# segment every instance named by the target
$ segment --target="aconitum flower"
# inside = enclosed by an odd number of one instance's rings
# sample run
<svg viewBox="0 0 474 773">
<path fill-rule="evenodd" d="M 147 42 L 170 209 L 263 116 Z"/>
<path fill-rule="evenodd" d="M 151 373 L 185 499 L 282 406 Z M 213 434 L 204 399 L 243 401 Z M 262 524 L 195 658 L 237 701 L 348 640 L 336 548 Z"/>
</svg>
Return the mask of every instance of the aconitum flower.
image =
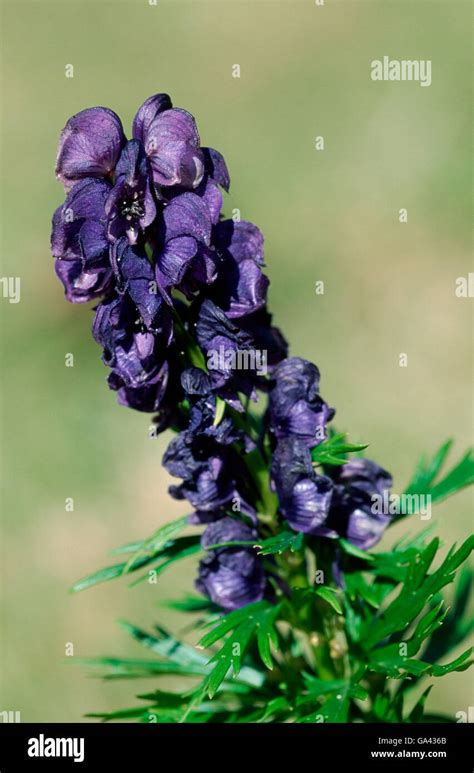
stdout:
<svg viewBox="0 0 474 773">
<path fill-rule="evenodd" d="M 137 322 L 134 306 L 128 294 L 101 303 L 96 311 L 93 327 L 94 338 L 104 348 L 103 362 L 113 370 L 109 377 L 109 386 L 119 392 L 119 403 L 139 410 L 149 412 L 158 410 L 166 390 L 168 379 L 169 366 L 163 355 L 164 349 L 162 342 L 155 334 L 147 330 Z"/>
<path fill-rule="evenodd" d="M 374 462 L 364 458 L 354 458 L 341 467 L 333 468 L 332 477 L 334 481 L 334 491 L 328 521 L 328 526 L 336 530 L 338 534 L 346 539 L 362 550 L 367 550 L 374 546 L 381 538 L 385 529 L 391 520 L 391 516 L 380 511 L 380 507 L 376 507 L 374 501 L 375 497 L 381 497 L 383 502 L 384 493 L 389 491 L 392 485 L 392 479 L 389 473 Z"/>
<path fill-rule="evenodd" d="M 110 240 L 114 241 L 126 235 L 130 244 L 136 244 L 140 233 L 155 220 L 157 210 L 152 192 L 152 184 L 148 160 L 140 143 L 136 140 L 130 140 L 123 149 L 115 170 L 115 182 L 105 204 L 105 210 L 108 220 L 108 235 Z"/>
<path fill-rule="evenodd" d="M 326 404 L 319 394 L 319 384 L 320 376 L 318 368 L 313 364 L 301 358 L 292 357 L 285 360 L 277 366 L 273 374 L 274 385 L 270 393 L 269 416 L 271 430 L 278 439 L 297 435 L 310 448 L 317 445 L 326 439 L 326 423 L 331 420 L 334 415 L 335 411 Z"/>
<path fill-rule="evenodd" d="M 197 368 L 189 368 L 182 374 L 181 382 L 191 407 L 188 427 L 171 441 L 163 457 L 163 465 L 171 475 L 182 479 L 181 484 L 170 486 L 169 493 L 176 499 L 187 499 L 195 510 L 190 519 L 192 523 L 202 523 L 216 520 L 235 508 L 255 519 L 255 512 L 240 493 L 238 479 L 246 479 L 246 470 L 236 449 L 231 446 L 236 443 L 244 443 L 243 433 L 236 429 L 230 417 L 224 417 L 216 425 L 216 397 L 208 391 L 209 380 L 204 373 Z"/>
<path fill-rule="evenodd" d="M 122 148 L 126 141 L 120 119 L 113 111 L 103 107 L 95 107 L 84 110 L 70 118 L 61 134 L 56 163 L 56 175 L 68 189 L 83 178 L 100 178 L 111 179 Z"/>
<path fill-rule="evenodd" d="M 224 311 L 229 318 L 240 318 L 253 313 L 265 306 L 269 281 L 260 268 L 263 262 L 263 236 L 257 227 L 250 223 L 242 221 L 235 224 L 231 219 L 220 223 L 213 229 L 213 242 L 221 260 L 218 281 L 213 285 L 212 296 Z"/>
<path fill-rule="evenodd" d="M 194 117 L 185 110 L 172 107 L 170 98 L 164 94 L 159 94 L 149 98 L 141 107 L 134 120 L 133 131 L 134 137 L 141 141 L 151 164 L 154 182 L 161 186 L 169 187 L 178 185 L 185 189 L 195 189 L 203 179 L 205 162 L 203 153 L 200 147 L 200 140 Z"/>
<path fill-rule="evenodd" d="M 262 599 L 265 593 L 266 579 L 262 561 L 252 547 L 228 547 L 209 550 L 213 545 L 237 541 L 258 541 L 257 532 L 242 521 L 228 517 L 207 526 L 201 539 L 202 548 L 208 552 L 199 565 L 199 576 L 195 584 L 197 590 L 206 595 L 214 602 L 226 610 L 234 610 Z"/>
<path fill-rule="evenodd" d="M 328 477 L 316 474 L 312 464 L 310 451 L 302 440 L 297 436 L 280 439 L 273 455 L 271 475 L 275 490 L 278 495 L 281 514 L 295 531 L 307 533 L 317 536 L 336 537 L 338 533 L 333 529 L 329 528 L 327 523 L 333 492 L 333 483 Z"/>
<path fill-rule="evenodd" d="M 158 244 L 154 256 L 156 268 L 156 280 L 164 297 L 171 303 L 171 288 L 181 290 L 189 299 L 201 286 L 211 284 L 217 276 L 217 256 L 214 250 L 210 248 L 212 224 L 209 211 L 204 201 L 194 193 L 184 193 L 171 200 L 164 210 L 160 229 L 157 236 Z"/>
</svg>

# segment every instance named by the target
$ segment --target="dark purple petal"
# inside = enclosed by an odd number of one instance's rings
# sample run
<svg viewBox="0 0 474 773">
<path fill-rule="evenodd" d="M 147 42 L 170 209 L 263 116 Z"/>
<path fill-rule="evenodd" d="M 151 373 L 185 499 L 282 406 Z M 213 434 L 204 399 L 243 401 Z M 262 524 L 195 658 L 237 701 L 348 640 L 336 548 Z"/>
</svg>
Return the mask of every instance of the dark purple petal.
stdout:
<svg viewBox="0 0 474 773">
<path fill-rule="evenodd" d="M 171 303 L 171 298 L 169 292 L 171 287 L 180 285 L 194 258 L 198 250 L 198 245 L 196 241 L 193 237 L 185 236 L 172 239 L 167 243 L 163 251 L 156 256 L 156 280 L 166 299 Z"/>
<path fill-rule="evenodd" d="M 199 564 L 199 576 L 195 587 L 201 592 L 210 597 L 212 601 L 225 609 L 236 609 L 262 599 L 265 592 L 266 580 L 261 559 L 252 548 L 231 547 L 212 550 Z M 202 548 L 206 549 L 214 544 L 232 541 L 258 541 L 257 532 L 240 521 L 227 517 L 208 525 L 201 539 Z"/>
<path fill-rule="evenodd" d="M 294 436 L 279 441 L 272 460 L 272 480 L 280 501 L 280 510 L 283 516 L 294 530 L 321 536 L 336 536 L 335 532 L 328 529 L 327 521 L 333 493 L 333 483 L 328 477 L 316 474 L 312 466 L 310 451 L 302 441 Z"/>
<path fill-rule="evenodd" d="M 168 363 L 165 361 L 156 375 L 152 384 L 136 388 L 127 387 L 119 375 L 113 371 L 110 375 L 108 381 L 110 388 L 118 392 L 118 401 L 120 405 L 144 412 L 154 413 L 160 410 L 164 399 L 168 384 L 169 368 Z"/>
<path fill-rule="evenodd" d="M 172 103 L 170 98 L 166 93 L 161 93 L 153 96 L 147 99 L 138 110 L 133 122 L 133 137 L 144 144 L 151 125 L 156 117 L 164 111 L 172 108 Z"/>
<path fill-rule="evenodd" d="M 193 192 L 203 200 L 208 208 L 212 224 L 218 224 L 223 203 L 223 199 L 222 194 L 217 186 L 210 177 L 205 176 L 199 186 Z"/>
<path fill-rule="evenodd" d="M 333 417 L 334 412 L 319 395 L 319 371 L 315 365 L 303 359 L 293 357 L 285 360 L 278 365 L 274 372 L 275 384 L 270 393 L 270 417 L 271 429 L 277 438 L 283 438 L 295 435 L 304 440 L 308 447 L 316 446 L 326 438 L 326 423 Z"/>
<path fill-rule="evenodd" d="M 122 147 L 125 142 L 125 138 L 120 118 L 112 111 L 103 107 L 97 107 L 84 110 L 70 118 L 62 132 L 59 144 L 56 166 L 56 175 L 68 188 L 79 180 L 86 177 L 109 177 L 115 168 Z"/>
<path fill-rule="evenodd" d="M 234 261 L 225 262 L 222 268 L 213 292 L 214 297 L 218 300 L 221 307 L 229 318 L 239 318 L 251 314 L 265 306 L 269 280 L 261 271 L 258 265 L 251 259 L 245 259 L 238 264 Z"/>
<path fill-rule="evenodd" d="M 62 260 L 56 259 L 55 264 L 55 271 L 64 286 L 67 300 L 73 303 L 83 303 L 101 297 L 111 291 L 113 284 L 113 273 L 110 267 L 100 267 L 86 271 L 84 268 L 82 260 Z"/>
<path fill-rule="evenodd" d="M 214 346 L 216 337 L 221 337 L 229 340 L 229 347 L 233 344 L 241 348 L 247 348 L 251 347 L 253 342 L 251 336 L 236 326 L 217 305 L 207 298 L 200 307 L 198 319 L 196 326 L 196 333 L 198 342 L 202 349 L 206 351 Z"/>
<path fill-rule="evenodd" d="M 79 182 L 69 193 L 63 206 L 58 208 L 53 215 L 53 225 L 51 237 L 51 249 L 54 257 L 69 259 L 83 258 L 81 243 L 86 240 L 85 229 L 93 222 L 94 238 L 96 238 L 97 223 L 102 224 L 105 229 L 104 210 L 105 201 L 110 190 L 110 185 L 104 181 L 91 178 Z"/>
<path fill-rule="evenodd" d="M 145 131 L 141 132 L 146 154 L 150 160 L 155 183 L 164 186 L 173 186 L 178 185 L 184 188 L 191 189 L 196 188 L 202 180 L 204 173 L 204 156 L 199 147 L 200 141 L 195 121 L 192 115 L 186 111 L 178 108 L 173 108 L 156 114 L 153 120 L 149 122 Z"/>
<path fill-rule="evenodd" d="M 230 176 L 223 156 L 215 149 L 205 147 L 207 148 L 201 148 L 204 156 L 205 166 L 206 173 L 218 184 L 228 191 L 230 186 Z"/>
<path fill-rule="evenodd" d="M 91 268 L 97 265 L 102 265 L 105 261 L 109 265 L 109 244 L 106 233 L 105 225 L 103 221 L 95 220 L 86 220 L 79 230 L 78 238 L 80 249 L 84 262 L 85 268 Z"/>
<path fill-rule="evenodd" d="M 264 259 L 264 239 L 263 235 L 257 226 L 247 221 L 234 222 L 233 220 L 226 220 L 217 224 L 214 229 L 213 236 L 216 247 L 223 253 L 231 255 L 234 260 L 238 263 L 244 260 L 251 259 L 260 265 L 263 265 Z"/>
<path fill-rule="evenodd" d="M 184 193 L 173 198 L 165 208 L 163 214 L 163 240 L 165 244 L 173 239 L 184 236 L 190 236 L 209 247 L 211 236 L 211 223 L 209 211 L 204 201 L 195 194 L 191 193 Z"/>
<path fill-rule="evenodd" d="M 368 550 L 380 540 L 386 527 L 391 519 L 390 514 L 383 511 L 384 493 L 388 495 L 392 483 L 392 479 L 389 473 L 371 460 L 360 458 L 351 459 L 347 464 L 337 468 L 331 473 L 335 481 L 334 495 L 329 518 L 331 527 L 336 529 L 340 535 L 344 537 L 361 549 Z M 375 499 L 379 499 L 378 507 L 375 507 Z"/>
<path fill-rule="evenodd" d="M 157 292 L 154 271 L 145 253 L 129 245 L 126 239 L 122 239 L 113 245 L 111 252 L 112 262 L 116 270 L 121 283 L 120 292 L 127 292 L 133 301 L 144 323 L 148 329 L 162 332 L 164 311 L 162 296 Z M 169 325 L 164 325 L 168 329 Z"/>
</svg>

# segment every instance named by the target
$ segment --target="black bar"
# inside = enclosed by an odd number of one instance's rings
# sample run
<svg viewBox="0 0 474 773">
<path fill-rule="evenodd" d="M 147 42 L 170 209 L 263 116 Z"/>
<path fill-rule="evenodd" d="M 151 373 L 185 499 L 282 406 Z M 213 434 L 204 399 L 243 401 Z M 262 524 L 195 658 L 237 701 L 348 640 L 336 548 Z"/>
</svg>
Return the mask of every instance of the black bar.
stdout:
<svg viewBox="0 0 474 773">
<path fill-rule="evenodd" d="M 188 765 L 216 772 L 239 764 L 256 768 L 260 765 L 268 771 L 270 763 L 276 760 L 280 770 L 290 763 L 293 773 L 300 766 L 312 772 L 327 764 L 337 771 L 344 765 L 350 765 L 352 770 L 406 770 L 412 767 L 418 771 L 447 770 L 457 773 L 473 773 L 472 728 L 469 724 L 370 724 L 252 724 L 246 725 L 172 724 L 94 724 L 13 724 L 0 724 L 0 773 L 14 773 L 25 770 L 97 770 L 134 771 L 152 767 L 157 770 Z"/>
</svg>

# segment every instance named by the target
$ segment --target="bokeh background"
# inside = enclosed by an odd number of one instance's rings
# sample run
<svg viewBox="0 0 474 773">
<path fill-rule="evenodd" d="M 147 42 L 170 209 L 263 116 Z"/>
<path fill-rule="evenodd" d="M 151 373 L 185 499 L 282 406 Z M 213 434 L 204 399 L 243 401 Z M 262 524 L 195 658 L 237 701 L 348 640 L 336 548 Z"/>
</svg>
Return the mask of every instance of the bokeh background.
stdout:
<svg viewBox="0 0 474 773">
<path fill-rule="evenodd" d="M 471 174 L 470 169 L 471 87 L 470 3 L 403 0 L 300 2 L 199 2 L 129 0 L 125 1 L 2 2 L 1 276 L 21 277 L 21 303 L 11 304 L 1 298 L 2 506 L 1 541 L 2 614 L 0 672 L 0 709 L 21 710 L 22 721 L 80 721 L 84 713 L 133 705 L 144 684 L 102 683 L 65 659 L 65 643 L 73 642 L 75 658 L 103 654 L 141 655 L 141 651 L 114 624 L 120 617 L 145 627 L 158 620 L 178 630 L 184 621 L 159 606 L 165 598 L 178 597 L 192 585 L 195 564 L 191 560 L 164 574 L 157 586 L 109 583 L 73 597 L 67 590 L 76 579 L 107 563 L 110 549 L 130 540 L 147 536 L 159 525 L 187 510 L 167 496 L 168 477 L 159 464 L 167 438 L 149 439 L 149 417 L 119 407 L 105 385 L 106 371 L 90 333 L 91 309 L 66 303 L 49 254 L 50 217 L 64 196 L 53 175 L 58 134 L 70 115 L 97 103 L 116 110 L 128 129 L 136 109 L 148 95 L 164 90 L 196 116 L 203 143 L 222 150 L 232 174 L 232 187 L 224 209 L 238 208 L 265 232 L 271 308 L 296 354 L 315 360 L 322 372 L 322 395 L 337 408 L 337 425 L 355 440 L 370 442 L 370 454 L 391 471 L 401 491 L 421 454 L 433 452 L 447 437 L 455 437 L 458 457 L 472 438 L 472 300 L 455 297 L 455 280 L 473 270 L 470 261 Z M 370 61 L 384 57 L 432 60 L 432 84 L 371 82 Z M 467 491 L 435 510 L 439 532 L 447 543 L 462 539 L 471 528 L 472 498 Z M 451 714 L 472 704 L 472 682 L 464 672 L 438 682 L 430 697 L 430 708 Z M 315 151 L 315 136 L 324 136 L 325 151 Z M 314 294 L 317 280 L 325 281 L 325 295 Z M 232 64 L 241 64 L 241 79 L 232 78 Z M 399 223 L 399 208 L 408 209 L 408 223 Z M 408 353 L 408 368 L 399 367 L 399 353 Z M 74 79 L 65 78 L 65 65 L 74 65 Z M 74 368 L 65 367 L 65 354 L 74 354 Z M 74 512 L 65 511 L 65 498 L 74 498 Z M 412 533 L 423 525 L 414 517 L 408 526 Z"/>
</svg>

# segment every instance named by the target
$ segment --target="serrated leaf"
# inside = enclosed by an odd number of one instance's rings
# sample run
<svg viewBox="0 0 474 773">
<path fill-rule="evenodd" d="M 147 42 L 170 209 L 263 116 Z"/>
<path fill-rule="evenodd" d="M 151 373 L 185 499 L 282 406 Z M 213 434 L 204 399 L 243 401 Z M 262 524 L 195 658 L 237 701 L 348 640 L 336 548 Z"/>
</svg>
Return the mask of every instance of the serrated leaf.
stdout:
<svg viewBox="0 0 474 773">
<path fill-rule="evenodd" d="M 467 558 L 473 547 L 474 537 L 469 537 L 457 551 L 453 547 L 437 570 L 431 574 L 425 574 L 433 559 L 433 541 L 424 550 L 415 554 L 411 559 L 406 579 L 398 595 L 378 617 L 371 621 L 363 638 L 362 646 L 366 649 L 372 649 L 378 643 L 390 635 L 403 630 L 420 614 L 427 603 L 444 587 L 453 581 L 455 571 Z"/>
<path fill-rule="evenodd" d="M 304 534 L 300 532 L 297 533 L 286 530 L 275 536 L 262 541 L 259 546 L 259 554 L 263 556 L 277 554 L 281 554 L 287 551 L 295 552 L 303 549 L 304 545 Z"/>
<path fill-rule="evenodd" d="M 243 658 L 254 636 L 257 636 L 257 643 L 260 655 L 264 664 L 269 668 L 273 666 L 270 649 L 270 642 L 276 649 L 278 645 L 277 633 L 274 629 L 274 623 L 280 611 L 281 605 L 274 606 L 265 601 L 261 601 L 232 612 L 224 616 L 214 629 L 206 634 L 200 641 L 198 646 L 208 648 L 227 635 L 221 648 L 211 659 L 208 663 L 213 664 L 213 669 L 205 681 L 203 688 L 210 698 L 214 696 L 231 668 L 235 676 L 239 674 Z"/>
</svg>

